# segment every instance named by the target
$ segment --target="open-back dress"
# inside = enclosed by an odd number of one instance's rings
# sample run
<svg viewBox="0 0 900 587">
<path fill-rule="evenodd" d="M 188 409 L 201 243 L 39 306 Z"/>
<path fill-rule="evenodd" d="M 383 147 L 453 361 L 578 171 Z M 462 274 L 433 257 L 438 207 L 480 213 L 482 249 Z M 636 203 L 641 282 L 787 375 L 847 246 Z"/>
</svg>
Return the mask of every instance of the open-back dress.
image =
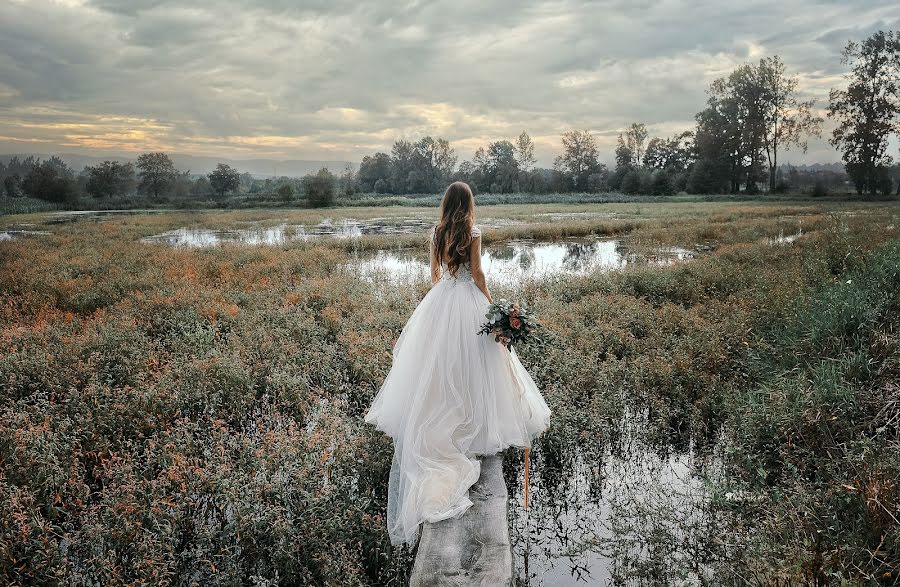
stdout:
<svg viewBox="0 0 900 587">
<path fill-rule="evenodd" d="M 459 516 L 472 504 L 467 492 L 480 475 L 480 465 L 475 455 L 492 455 L 511 446 L 530 447 L 531 439 L 549 426 L 550 411 L 529 373 L 525 370 L 514 351 L 495 341 L 492 336 L 476 334 L 485 320 L 489 301 L 473 280 L 469 267 L 463 264 L 453 276 L 442 263 L 440 279 L 416 307 L 394 345 L 392 367 L 364 419 L 393 438 L 395 449 L 390 475 L 387 520 L 391 543 L 415 542 L 420 524 Z M 474 239 L 481 235 L 477 227 L 472 230 Z"/>
</svg>

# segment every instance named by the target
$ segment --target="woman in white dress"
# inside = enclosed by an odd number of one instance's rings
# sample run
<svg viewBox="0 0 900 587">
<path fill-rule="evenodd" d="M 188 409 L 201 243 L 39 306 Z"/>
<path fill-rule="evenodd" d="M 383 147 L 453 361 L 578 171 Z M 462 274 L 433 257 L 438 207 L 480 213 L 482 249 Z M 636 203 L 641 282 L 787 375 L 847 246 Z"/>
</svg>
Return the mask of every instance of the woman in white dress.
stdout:
<svg viewBox="0 0 900 587">
<path fill-rule="evenodd" d="M 432 287 L 408 320 L 394 346 L 392 367 L 364 420 L 392 437 L 396 446 L 389 481 L 387 521 L 391 543 L 415 543 L 421 522 L 433 522 L 460 515 L 472 504 L 468 496 L 469 487 L 479 478 L 480 464 L 476 455 L 492 455 L 511 446 L 529 447 L 532 439 L 549 426 L 550 410 L 515 353 L 488 336 L 477 334 L 492 298 L 481 265 L 481 232 L 474 224 L 474 197 L 468 185 L 457 181 L 448 187 L 442 199 L 440 222 L 433 228 L 430 248 Z"/>
</svg>

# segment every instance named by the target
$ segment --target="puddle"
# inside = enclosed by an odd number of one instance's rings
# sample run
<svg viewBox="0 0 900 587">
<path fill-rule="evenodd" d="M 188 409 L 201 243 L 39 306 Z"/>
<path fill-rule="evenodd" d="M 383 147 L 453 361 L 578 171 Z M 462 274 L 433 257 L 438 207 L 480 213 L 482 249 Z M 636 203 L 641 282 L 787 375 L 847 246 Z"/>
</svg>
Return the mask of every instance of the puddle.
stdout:
<svg viewBox="0 0 900 587">
<path fill-rule="evenodd" d="M 622 269 L 631 265 L 645 265 L 664 266 L 692 259 L 697 255 L 694 251 L 678 247 L 634 247 L 621 240 L 584 238 L 549 242 L 533 241 L 513 241 L 491 244 L 484 248 L 482 256 L 482 265 L 490 283 L 501 283 L 514 285 L 528 279 L 539 279 L 561 274 L 566 275 L 581 275 L 597 271 L 606 271 Z M 356 259 L 345 267 L 370 280 L 386 276 L 391 281 L 412 281 L 429 278 L 430 266 L 425 257 L 412 250 L 380 250 L 356 254 Z"/>
<path fill-rule="evenodd" d="M 797 233 L 785 235 L 783 230 L 781 230 L 778 236 L 773 238 L 768 239 L 769 244 L 775 245 L 782 244 L 788 244 L 792 243 L 803 235 L 802 229 Z"/>
<path fill-rule="evenodd" d="M 779 230 L 779 236 L 772 238 L 768 238 L 767 242 L 772 245 L 788 244 L 792 243 L 803 235 L 802 220 L 799 223 L 798 228 L 796 233 L 786 235 L 783 228 Z"/>
<path fill-rule="evenodd" d="M 304 225 L 283 223 L 269 228 L 254 227 L 225 230 L 215 230 L 204 228 L 181 228 L 140 239 L 145 243 L 160 243 L 179 248 L 203 248 L 216 246 L 228 243 L 236 243 L 250 245 L 279 245 L 294 241 L 304 241 L 314 237 L 349 238 L 358 238 L 365 235 L 385 235 L 426 234 L 434 223 L 430 219 L 411 217 L 396 217 L 392 218 L 376 218 L 365 220 L 347 219 L 335 220 L 327 218 L 314 225 Z M 486 228 L 496 228 L 520 223 L 503 219 L 489 219 L 478 224 Z"/>
<path fill-rule="evenodd" d="M 274 227 L 232 230 L 216 230 L 197 228 L 180 228 L 140 239 L 144 243 L 154 243 L 163 244 L 177 248 L 206 248 L 218 246 L 227 243 L 242 243 L 248 245 L 278 245 L 297 240 L 305 240 L 309 237 L 300 227 L 283 225 L 279 225 Z"/>
<path fill-rule="evenodd" d="M 14 240 L 22 237 L 35 236 L 46 236 L 50 234 L 48 231 L 27 230 L 22 230 L 16 229 L 14 230 L 0 231 L 0 241 L 5 241 Z"/>
<path fill-rule="evenodd" d="M 661 454 L 640 439 L 639 424 L 631 424 L 616 446 L 581 446 L 577 443 L 549 444 L 554 447 L 552 454 L 543 453 L 540 442 L 535 447 L 532 459 L 529 510 L 524 509 L 524 476 L 520 460 L 505 473 L 510 496 L 509 514 L 517 584 L 535 587 L 627 584 L 651 560 L 674 573 L 677 569 L 690 573 L 703 565 L 690 562 L 689 545 L 709 539 L 704 534 L 704 510 L 709 498 L 700 475 L 715 469 L 720 462 L 713 449 L 702 457 L 690 446 L 682 452 Z"/>
<path fill-rule="evenodd" d="M 121 216 L 155 214 L 161 214 L 176 211 L 169 209 L 130 209 L 126 210 L 88 210 L 68 211 L 48 212 L 44 218 L 43 224 L 64 224 L 77 222 L 83 220 L 103 221 L 112 219 Z"/>
<path fill-rule="evenodd" d="M 536 217 L 548 219 L 552 221 L 565 220 L 586 220 L 600 218 L 620 218 L 622 214 L 607 212 L 546 212 L 533 215 Z"/>
</svg>

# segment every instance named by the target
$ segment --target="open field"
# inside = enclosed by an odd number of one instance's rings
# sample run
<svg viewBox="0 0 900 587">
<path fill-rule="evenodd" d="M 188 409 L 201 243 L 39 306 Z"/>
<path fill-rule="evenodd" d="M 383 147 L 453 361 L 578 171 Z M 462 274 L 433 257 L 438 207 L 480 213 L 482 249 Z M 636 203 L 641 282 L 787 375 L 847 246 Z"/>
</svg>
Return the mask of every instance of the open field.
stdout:
<svg viewBox="0 0 900 587">
<path fill-rule="evenodd" d="M 0 241 L 0 577 L 4 584 L 203 585 L 404 585 L 412 553 L 390 548 L 383 521 L 392 443 L 361 421 L 391 363 L 391 344 L 428 286 L 424 279 L 399 287 L 389 276 L 362 278 L 348 265 L 359 252 L 407 248 L 424 258 L 426 237 L 420 233 L 298 240 L 271 246 L 226 245 L 208 248 L 173 248 L 139 240 L 185 226 L 213 229 L 378 219 L 385 223 L 436 219 L 437 209 L 416 207 L 322 209 L 136 213 L 48 224 L 44 213 L 0 217 L 0 232 L 18 226 L 51 233 Z M 617 270 L 551 277 L 492 288 L 494 296 L 521 297 L 536 308 L 545 326 L 543 338 L 518 351 L 554 410 L 553 425 L 534 447 L 533 568 L 547 569 L 585 565 L 588 573 L 630 584 L 721 583 L 758 585 L 897 584 L 900 566 L 900 207 L 891 203 L 731 202 L 632 203 L 483 205 L 479 218 L 499 220 L 484 241 L 614 236 L 639 246 L 664 245 L 692 250 L 695 258 L 668 266 L 636 265 Z M 689 459 L 694 500 L 669 502 L 644 488 L 612 487 L 613 467 L 625 453 L 639 461 Z M 512 497 L 521 492 L 521 455 L 511 450 L 504 467 Z M 515 505 L 510 513 L 517 556 L 524 556 L 524 513 Z M 594 504 L 615 516 L 602 530 L 584 522 Z M 564 536 L 548 536 L 554 521 L 571 518 Z M 612 503 L 607 495 L 625 491 L 625 501 Z M 639 442 L 645 452 L 629 452 L 628 442 Z"/>
</svg>

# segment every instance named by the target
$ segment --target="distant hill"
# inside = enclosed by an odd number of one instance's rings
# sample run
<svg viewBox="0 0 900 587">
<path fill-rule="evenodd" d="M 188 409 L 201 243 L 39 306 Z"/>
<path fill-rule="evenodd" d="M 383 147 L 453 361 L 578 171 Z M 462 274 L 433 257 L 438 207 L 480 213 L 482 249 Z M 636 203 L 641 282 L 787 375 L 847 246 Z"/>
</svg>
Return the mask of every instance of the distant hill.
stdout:
<svg viewBox="0 0 900 587">
<path fill-rule="evenodd" d="M 350 162 L 346 161 L 286 160 L 262 159 L 248 159 L 242 160 L 171 153 L 170 155 L 176 167 L 182 171 L 189 171 L 193 175 L 204 175 L 212 171 L 218 163 L 225 163 L 242 173 L 247 172 L 258 178 L 272 177 L 276 174 L 280 176 L 299 177 L 319 170 L 324 167 L 335 173 L 343 171 Z M 105 160 L 112 160 L 122 162 L 135 162 L 137 156 L 110 156 L 102 157 L 71 153 L 55 153 L 68 165 L 77 172 L 82 170 L 85 166 L 93 166 Z M 5 163 L 17 155 L 21 159 L 30 156 L 45 159 L 50 157 L 54 154 L 42 154 L 21 153 L 17 154 L 0 154 L 0 162 Z"/>
</svg>

